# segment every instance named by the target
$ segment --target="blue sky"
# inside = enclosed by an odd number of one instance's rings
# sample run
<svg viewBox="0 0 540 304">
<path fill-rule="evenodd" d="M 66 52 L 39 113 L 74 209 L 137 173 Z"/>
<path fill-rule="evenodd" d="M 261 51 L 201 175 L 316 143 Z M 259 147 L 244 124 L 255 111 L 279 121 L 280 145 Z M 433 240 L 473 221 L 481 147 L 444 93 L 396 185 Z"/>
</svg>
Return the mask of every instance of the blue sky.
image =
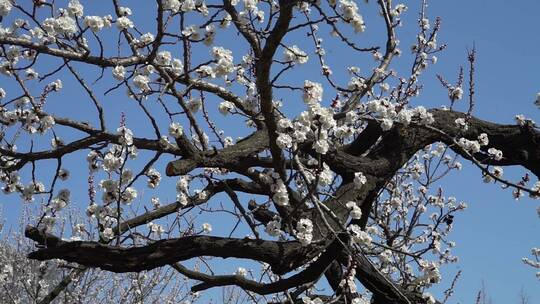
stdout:
<svg viewBox="0 0 540 304">
<path fill-rule="evenodd" d="M 446 93 L 435 78 L 435 74 L 442 74 L 451 80 L 455 79 L 459 65 L 466 65 L 466 51 L 475 45 L 478 53 L 476 71 L 476 108 L 475 115 L 481 118 L 502 123 L 513 123 L 513 116 L 520 113 L 540 122 L 539 110 L 532 103 L 540 88 L 539 77 L 540 63 L 537 13 L 540 9 L 540 1 L 506 1 L 498 0 L 486 1 L 456 0 L 450 1 L 432 0 L 427 11 L 432 21 L 435 16 L 442 16 L 442 28 L 438 36 L 438 42 L 448 44 L 447 50 L 438 55 L 440 61 L 431 67 L 420 79 L 426 86 L 421 96 L 412 104 L 436 107 L 447 103 Z M 516 303 L 519 292 L 523 289 L 533 303 L 540 301 L 540 289 L 533 270 L 522 263 L 521 258 L 528 255 L 531 247 L 540 246 L 540 222 L 536 213 L 537 202 L 524 198 L 518 202 L 513 201 L 510 190 L 503 190 L 497 185 L 482 183 L 480 171 L 464 162 L 465 166 L 460 174 L 455 173 L 444 180 L 445 192 L 469 203 L 469 209 L 457 217 L 452 238 L 458 245 L 454 252 L 461 258 L 459 264 L 445 267 L 442 289 L 447 287 L 452 276 L 460 269 L 463 273 L 456 287 L 456 292 L 450 303 L 472 303 L 483 281 L 494 304 L 505 303 Z M 81 104 L 76 102 L 82 93 L 76 86 L 67 85 L 62 94 L 51 98 L 55 109 L 84 118 L 93 111 L 88 102 Z M 117 122 L 121 111 L 128 112 L 128 126 L 133 128 L 136 135 L 148 133 L 138 122 L 140 115 L 132 108 L 128 109 L 115 99 L 125 99 L 123 90 L 104 98 L 111 112 L 108 116 L 110 122 Z M 397 30 L 403 52 L 407 52 L 416 32 L 415 20 L 421 1 L 403 1 L 410 7 L 404 20 L 404 26 Z M 377 36 L 381 33 L 373 16 L 376 11 L 374 0 L 366 7 L 363 1 L 358 1 L 367 23 L 366 39 L 381 40 Z M 340 49 L 329 44 L 328 49 L 328 61 L 340 66 L 353 64 L 361 66 L 366 63 L 341 54 Z M 134 19 L 138 25 L 150 29 L 148 16 L 137 1 L 122 1 L 134 9 Z M 301 83 L 306 75 L 316 78 L 317 71 L 307 67 L 303 70 L 293 71 L 291 80 Z M 73 193 L 81 201 L 85 194 L 85 184 L 78 181 L 69 181 L 65 184 L 79 190 L 82 194 Z M 218 38 L 216 44 L 228 44 L 230 48 L 242 48 L 235 39 L 225 36 Z M 407 68 L 408 59 L 405 55 L 396 60 L 392 67 L 401 70 Z M 76 168 L 80 162 L 80 156 L 66 158 L 67 167 Z M 87 5 L 87 9 L 99 14 L 107 12 L 106 8 Z M 519 179 L 520 170 L 509 169 L 504 169 L 507 175 Z M 73 169 L 72 175 L 86 174 L 86 164 L 81 170 Z M 175 198 L 172 192 L 162 194 L 162 200 Z M 95 75 L 95 71 L 82 69 L 82 74 Z M 285 105 L 295 109 L 302 102 Z M 163 187 L 172 186 L 172 181 L 164 181 Z M 297 36 L 292 36 L 287 42 L 293 44 Z M 231 134 L 240 135 L 242 131 L 230 130 Z M 111 83 L 100 83 L 99 88 L 107 87 Z M 287 99 L 287 93 L 278 93 L 280 97 Z M 9 216 L 16 209 L 6 208 Z M 0 193 L 3 202 L 8 198 Z M 55 165 L 50 162 L 44 167 Z"/>
</svg>

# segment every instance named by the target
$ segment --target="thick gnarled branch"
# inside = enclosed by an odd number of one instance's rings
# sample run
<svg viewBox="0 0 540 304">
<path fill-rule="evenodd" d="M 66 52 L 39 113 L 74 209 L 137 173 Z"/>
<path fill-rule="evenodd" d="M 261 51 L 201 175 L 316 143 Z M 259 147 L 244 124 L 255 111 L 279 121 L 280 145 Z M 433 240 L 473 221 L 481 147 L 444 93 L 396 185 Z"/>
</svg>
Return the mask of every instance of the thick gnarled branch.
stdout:
<svg viewBox="0 0 540 304">
<path fill-rule="evenodd" d="M 164 240 L 160 240 L 146 246 L 126 248 L 105 245 L 97 242 L 79 241 L 68 242 L 30 226 L 26 230 L 25 235 L 38 243 L 48 247 L 29 253 L 28 258 L 38 260 L 62 259 L 69 262 L 74 262 L 89 267 L 98 267 L 102 269 L 118 273 L 127 272 L 137 272 L 155 268 L 201 256 L 209 256 L 225 258 L 242 258 L 265 262 L 270 265 L 274 273 L 279 274 L 286 273 L 302 265 L 322 250 L 316 246 L 303 246 L 298 242 L 285 242 L 206 236 L 193 236 Z"/>
<path fill-rule="evenodd" d="M 291 288 L 300 286 L 304 284 L 317 281 L 330 265 L 342 252 L 348 242 L 348 235 L 342 234 L 333 241 L 316 260 L 304 270 L 288 278 L 279 280 L 272 283 L 264 284 L 249 280 L 238 275 L 211 276 L 191 271 L 180 265 L 173 265 L 173 267 L 182 273 L 193 279 L 199 280 L 204 282 L 192 287 L 193 292 L 205 290 L 214 287 L 230 285 L 235 285 L 247 290 L 255 292 L 261 295 L 271 294 L 285 291 Z"/>
<path fill-rule="evenodd" d="M 192 157 L 176 160 L 171 162 L 167 165 L 166 172 L 168 176 L 172 176 L 185 175 L 196 168 L 205 167 L 230 168 L 237 168 L 244 167 L 243 160 L 251 156 L 255 155 L 259 152 L 264 150 L 268 145 L 268 138 L 266 130 L 260 130 L 255 132 L 246 138 L 231 146 L 220 150 L 202 152 Z"/>
</svg>

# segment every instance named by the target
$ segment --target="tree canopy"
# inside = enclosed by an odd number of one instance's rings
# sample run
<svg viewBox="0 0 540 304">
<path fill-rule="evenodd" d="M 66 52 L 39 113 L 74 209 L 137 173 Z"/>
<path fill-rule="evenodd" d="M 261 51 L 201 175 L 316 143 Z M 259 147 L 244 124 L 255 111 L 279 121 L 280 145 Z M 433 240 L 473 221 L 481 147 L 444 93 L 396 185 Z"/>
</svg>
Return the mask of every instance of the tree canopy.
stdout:
<svg viewBox="0 0 540 304">
<path fill-rule="evenodd" d="M 429 18 L 426 0 L 420 2 L 414 45 L 401 45 L 398 35 L 404 14 L 415 14 L 415 8 L 389 0 L 367 1 L 343 0 L 296 1 L 288 0 L 158 0 L 139 3 L 135 14 L 128 1 L 112 0 L 98 4 L 81 1 L 0 1 L 0 70 L 3 79 L 0 91 L 0 179 L 5 201 L 16 197 L 35 208 L 24 222 L 26 238 L 32 241 L 27 259 L 6 253 L 28 263 L 46 261 L 53 264 L 52 285 L 31 297 L 35 302 L 50 303 L 64 294 L 84 294 L 75 287 L 85 275 L 99 269 L 114 273 L 138 273 L 124 295 L 132 294 L 133 303 L 149 303 L 168 293 L 170 302 L 191 299 L 213 287 L 236 286 L 254 303 L 445 303 L 452 294 L 453 282 L 440 300 L 427 291 L 441 280 L 440 267 L 458 261 L 451 251 L 455 244 L 449 238 L 457 214 L 468 206 L 438 187 L 446 175 L 461 168 L 460 158 L 477 166 L 485 182 L 505 185 L 516 199 L 524 195 L 540 197 L 540 133 L 533 120 L 517 114 L 515 124 L 500 124 L 475 117 L 475 49 L 471 48 L 455 82 L 438 75 L 439 83 L 448 93 L 443 108 L 428 108 L 414 103 L 422 94 L 421 77 L 447 46 L 437 41 L 442 20 Z M 502 175 L 504 166 L 521 166 L 524 175 L 517 182 Z M 139 275 L 150 273 L 148 293 L 135 288 Z M 2 280 L 16 276 L 11 265 L 0 263 Z M 222 260 L 235 265 L 235 274 L 218 274 Z M 524 262 L 540 269 L 540 250 L 534 248 L 532 257 Z M 190 294 L 182 289 L 172 272 L 190 280 Z M 398 60 L 410 60 L 407 70 L 393 68 Z M 156 293 L 161 278 L 172 284 Z"/>
</svg>

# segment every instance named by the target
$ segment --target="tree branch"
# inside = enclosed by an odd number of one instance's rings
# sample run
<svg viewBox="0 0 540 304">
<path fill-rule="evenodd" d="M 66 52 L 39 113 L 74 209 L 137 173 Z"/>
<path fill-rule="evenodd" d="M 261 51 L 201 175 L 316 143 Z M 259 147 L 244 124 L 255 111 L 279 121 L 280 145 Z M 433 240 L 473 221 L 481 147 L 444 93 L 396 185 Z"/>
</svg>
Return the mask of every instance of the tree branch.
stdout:
<svg viewBox="0 0 540 304">
<path fill-rule="evenodd" d="M 200 256 L 209 256 L 225 258 L 242 258 L 265 262 L 271 266 L 273 273 L 282 274 L 302 265 L 322 250 L 317 246 L 303 246 L 298 242 L 285 242 L 217 237 L 209 236 L 190 236 L 165 240 L 160 240 L 146 246 L 138 247 L 124 248 L 106 245 L 97 242 L 81 241 L 68 242 L 29 225 L 24 233 L 27 237 L 46 247 L 30 253 L 28 258 L 38 260 L 61 259 L 70 262 L 74 262 L 89 267 L 98 267 L 102 269 L 118 273 L 127 272 L 136 272 L 148 270 Z"/>
</svg>

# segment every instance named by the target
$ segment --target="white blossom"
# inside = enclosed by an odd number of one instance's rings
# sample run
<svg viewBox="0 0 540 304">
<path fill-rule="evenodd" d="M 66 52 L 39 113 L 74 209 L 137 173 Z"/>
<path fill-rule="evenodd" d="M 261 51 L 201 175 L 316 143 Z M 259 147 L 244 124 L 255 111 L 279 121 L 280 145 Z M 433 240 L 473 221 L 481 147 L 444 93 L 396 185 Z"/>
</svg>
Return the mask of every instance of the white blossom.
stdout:
<svg viewBox="0 0 540 304">
<path fill-rule="evenodd" d="M 320 172 L 319 177 L 319 185 L 323 186 L 327 186 L 331 184 L 334 178 L 334 173 L 326 163 L 323 163 L 323 170 Z"/>
<path fill-rule="evenodd" d="M 170 10 L 174 13 L 178 13 L 181 5 L 179 0 L 165 0 L 163 3 L 163 8 L 166 10 Z"/>
<path fill-rule="evenodd" d="M 41 223 L 43 227 L 47 231 L 51 231 L 53 228 L 56 222 L 57 218 L 53 216 L 47 215 L 45 215 L 42 219 Z"/>
<path fill-rule="evenodd" d="M 32 80 L 32 79 L 36 79 L 39 75 L 33 68 L 29 68 L 25 70 L 25 72 L 27 79 Z"/>
<path fill-rule="evenodd" d="M 164 227 L 158 224 L 151 222 L 150 221 L 147 225 L 147 226 L 149 229 L 151 234 L 157 235 L 158 237 L 162 235 L 165 231 Z"/>
<path fill-rule="evenodd" d="M 248 11 L 252 11 L 257 10 L 257 6 L 258 0 L 243 0 L 244 8 L 244 10 Z"/>
<path fill-rule="evenodd" d="M 303 304 L 322 304 L 325 302 L 318 297 L 313 299 L 309 298 L 311 297 L 305 296 L 301 298 L 303 299 L 302 300 Z"/>
<path fill-rule="evenodd" d="M 73 228 L 73 233 L 76 234 L 80 235 L 81 234 L 86 231 L 85 225 L 80 223 L 79 224 L 75 224 Z"/>
<path fill-rule="evenodd" d="M 131 16 L 132 14 L 132 12 L 131 8 L 127 7 L 122 7 L 122 6 L 118 8 L 119 14 L 121 16 Z"/>
<path fill-rule="evenodd" d="M 168 51 L 160 51 L 162 52 L 158 52 L 155 59 L 158 64 L 161 65 L 167 66 L 170 65 L 172 58 L 172 56 L 170 52 Z"/>
<path fill-rule="evenodd" d="M 68 11 L 71 16 L 79 18 L 83 16 L 84 12 L 84 8 L 82 4 L 77 0 L 70 0 L 69 4 L 68 5 Z"/>
<path fill-rule="evenodd" d="M 278 122 L 278 130 L 281 132 L 288 130 L 293 128 L 293 125 L 290 119 L 286 118 L 281 118 Z"/>
<path fill-rule="evenodd" d="M 171 122 L 168 129 L 169 135 L 173 137 L 174 138 L 180 138 L 183 134 L 183 128 L 179 123 L 175 122 Z"/>
<path fill-rule="evenodd" d="M 303 64 L 307 62 L 309 58 L 308 55 L 297 46 L 293 45 L 292 47 L 285 48 L 284 51 L 284 58 L 286 62 L 290 62 L 294 64 Z"/>
<path fill-rule="evenodd" d="M 292 140 L 291 136 L 285 133 L 279 133 L 278 137 L 276 140 L 276 144 L 282 149 L 287 149 L 292 147 Z"/>
<path fill-rule="evenodd" d="M 329 149 L 330 146 L 327 140 L 325 139 L 318 139 L 318 140 L 314 142 L 313 147 L 317 153 L 325 155 Z"/>
<path fill-rule="evenodd" d="M 161 207 L 161 203 L 159 198 L 157 197 L 152 197 L 151 200 L 152 205 L 154 209 L 159 209 L 157 208 Z"/>
<path fill-rule="evenodd" d="M 268 222 L 265 227 L 265 232 L 271 236 L 276 237 L 280 236 L 282 232 L 281 229 L 281 225 L 280 221 L 276 220 L 275 220 Z"/>
<path fill-rule="evenodd" d="M 427 30 L 431 27 L 430 26 L 429 19 L 425 18 L 423 18 L 419 20 L 420 26 L 421 24 L 422 29 Z"/>
<path fill-rule="evenodd" d="M 225 76 L 230 73 L 234 71 L 234 67 L 233 60 L 232 51 L 225 49 L 221 47 L 213 47 L 211 52 L 214 58 L 217 62 L 214 67 L 213 70 L 216 76 Z"/>
<path fill-rule="evenodd" d="M 109 15 L 103 16 L 103 19 L 104 27 L 109 28 L 113 27 L 112 26 L 113 18 L 109 13 Z"/>
<path fill-rule="evenodd" d="M 104 156 L 103 161 L 103 169 L 109 172 L 112 172 L 118 170 L 121 166 L 123 162 L 122 158 L 114 155 L 113 153 L 108 153 Z"/>
<path fill-rule="evenodd" d="M 134 201 L 133 200 L 137 198 L 137 191 L 136 189 L 132 187 L 129 187 L 125 189 L 121 197 L 121 202 L 125 204 L 129 204 Z"/>
<path fill-rule="evenodd" d="M 424 174 L 424 166 L 418 162 L 414 162 L 412 166 L 409 169 L 411 174 L 414 180 L 415 178 L 417 181 L 420 177 L 423 172 Z"/>
<path fill-rule="evenodd" d="M 212 227 L 211 224 L 207 223 L 203 223 L 202 225 L 202 229 L 203 233 L 210 233 L 212 231 Z"/>
<path fill-rule="evenodd" d="M 348 232 L 352 235 L 353 239 L 354 242 L 361 245 L 370 245 L 372 240 L 371 236 L 366 232 L 361 230 L 361 227 L 357 225 L 353 224 L 348 227 Z"/>
<path fill-rule="evenodd" d="M 470 153 L 475 154 L 473 153 L 478 153 L 480 150 L 480 144 L 478 141 L 474 140 L 469 140 L 465 138 L 460 138 L 458 141 L 459 146 Z"/>
<path fill-rule="evenodd" d="M 187 27 L 182 31 L 182 35 L 189 38 L 197 40 L 200 39 L 200 35 L 198 27 L 195 25 L 191 25 Z"/>
<path fill-rule="evenodd" d="M 183 62 L 179 59 L 176 58 L 172 60 L 171 67 L 174 74 L 179 75 L 183 74 L 184 70 L 183 71 L 184 67 Z"/>
<path fill-rule="evenodd" d="M 389 131 L 393 126 L 393 120 L 388 118 L 383 118 L 380 125 L 382 130 L 385 131 Z"/>
<path fill-rule="evenodd" d="M 149 84 L 150 80 L 148 76 L 142 75 L 138 75 L 133 78 L 133 82 L 135 86 L 143 91 L 143 92 L 151 90 Z"/>
<path fill-rule="evenodd" d="M 152 33 L 146 33 L 142 35 L 141 36 L 139 40 L 142 45 L 147 45 L 153 42 L 154 42 L 155 37 L 154 36 Z"/>
<path fill-rule="evenodd" d="M 116 79 L 121 81 L 124 80 L 125 74 L 125 67 L 123 66 L 117 66 L 113 68 L 112 73 L 113 77 Z"/>
<path fill-rule="evenodd" d="M 59 79 L 56 80 L 48 85 L 51 89 L 51 90 L 55 91 L 59 91 L 63 88 L 63 84 L 61 80 Z"/>
<path fill-rule="evenodd" d="M 189 182 L 189 178 L 188 176 L 184 176 L 180 178 L 179 178 L 176 183 L 176 191 L 179 193 L 186 193 L 188 192 Z"/>
<path fill-rule="evenodd" d="M 124 16 L 120 17 L 116 20 L 116 25 L 119 30 L 124 30 L 135 27 L 134 26 L 133 22 L 127 17 Z"/>
<path fill-rule="evenodd" d="M 10 12 L 13 6 L 10 0 L 0 0 L 0 16 L 7 16 Z"/>
<path fill-rule="evenodd" d="M 363 298 L 361 297 L 357 297 L 353 299 L 352 300 L 351 304 L 369 304 L 369 302 Z"/>
<path fill-rule="evenodd" d="M 397 115 L 397 121 L 402 124 L 406 126 L 409 125 L 412 119 L 412 115 L 413 115 L 412 111 L 406 109 L 402 109 Z"/>
<path fill-rule="evenodd" d="M 451 100 L 458 100 L 462 99 L 463 95 L 463 89 L 460 87 L 454 87 L 456 88 L 451 88 L 450 91 L 449 96 Z"/>
<path fill-rule="evenodd" d="M 491 172 L 494 176 L 498 178 L 502 178 L 504 172 L 503 168 L 499 166 L 495 166 L 495 168 L 494 166 Z"/>
<path fill-rule="evenodd" d="M 202 201 L 206 200 L 208 197 L 208 192 L 204 190 L 200 191 L 198 191 L 197 196 L 198 199 Z"/>
<path fill-rule="evenodd" d="M 159 184 L 161 180 L 161 175 L 159 171 L 154 168 L 150 168 L 146 173 L 147 178 L 148 176 L 147 186 L 152 189 L 156 188 Z"/>
<path fill-rule="evenodd" d="M 76 21 L 72 18 L 68 16 L 60 16 L 52 21 L 53 33 L 56 32 L 56 33 L 70 35 L 75 33 L 79 30 L 78 29 L 76 25 Z"/>
<path fill-rule="evenodd" d="M 498 161 L 502 159 L 503 157 L 503 153 L 502 151 L 495 148 L 489 148 L 488 150 L 488 154 L 494 159 Z"/>
<path fill-rule="evenodd" d="M 478 141 L 481 146 L 487 146 L 489 143 L 489 139 L 487 134 L 485 133 L 481 133 L 478 137 Z"/>
<path fill-rule="evenodd" d="M 70 175 L 70 174 L 69 170 L 65 169 L 66 168 L 61 168 L 58 172 L 58 176 L 60 180 L 64 181 L 68 179 Z"/>
<path fill-rule="evenodd" d="M 413 110 L 414 115 L 418 115 L 420 122 L 420 123 L 428 125 L 428 124 L 432 124 L 434 121 L 433 114 L 427 111 L 425 107 L 421 106 L 417 107 Z"/>
<path fill-rule="evenodd" d="M 194 0 L 184 0 L 180 8 L 182 12 L 188 12 L 194 10 L 196 8 L 196 4 Z"/>
<path fill-rule="evenodd" d="M 189 202 L 187 195 L 184 193 L 178 193 L 176 199 L 178 203 L 182 206 L 186 206 Z"/>
<path fill-rule="evenodd" d="M 367 183 L 367 179 L 363 173 L 361 172 L 356 172 L 354 175 L 354 179 L 353 181 L 356 188 L 360 188 Z"/>
<path fill-rule="evenodd" d="M 320 83 L 312 82 L 308 80 L 305 80 L 304 84 L 303 97 L 304 102 L 309 104 L 311 103 L 320 102 L 322 101 L 323 89 L 321 84 Z"/>
<path fill-rule="evenodd" d="M 359 90 L 365 87 L 365 80 L 361 78 L 357 77 L 352 77 L 350 81 L 349 81 L 347 85 L 348 89 L 353 90 Z"/>
<path fill-rule="evenodd" d="M 468 125 L 466 120 L 464 119 L 466 118 L 459 117 L 461 118 L 457 118 L 455 121 L 456 126 L 462 131 L 467 131 L 468 129 Z"/>
<path fill-rule="evenodd" d="M 436 303 L 436 299 L 431 294 L 427 292 L 424 292 L 422 296 L 426 301 L 427 304 L 434 304 Z"/>
<path fill-rule="evenodd" d="M 357 206 L 356 202 L 352 201 L 350 201 L 346 203 L 346 207 L 350 210 L 350 214 L 353 219 L 360 219 L 362 215 L 362 213 L 361 208 Z"/>
<path fill-rule="evenodd" d="M 243 277 L 247 276 L 248 272 L 244 267 L 238 267 L 238 268 L 234 274 L 239 276 Z"/>
<path fill-rule="evenodd" d="M 119 143 L 122 145 L 128 146 L 133 145 L 133 134 L 131 130 L 124 126 L 117 128 L 117 131 L 120 136 L 118 139 Z"/>
<path fill-rule="evenodd" d="M 59 211 L 66 207 L 67 206 L 67 202 L 63 200 L 56 198 L 51 201 L 51 206 L 55 211 Z"/>
<path fill-rule="evenodd" d="M 235 107 L 234 103 L 233 103 L 229 101 L 223 101 L 219 104 L 218 108 L 219 112 L 223 115 L 226 115 L 230 113 Z"/>
<path fill-rule="evenodd" d="M 210 66 L 206 65 L 205 65 L 198 67 L 196 71 L 200 76 L 201 77 L 209 77 L 214 78 L 216 77 L 216 73 L 214 69 Z"/>
<path fill-rule="evenodd" d="M 272 198 L 277 205 L 281 206 L 285 206 L 289 204 L 288 192 L 286 187 L 282 180 L 280 179 L 276 180 L 276 184 L 272 185 L 273 190 L 273 194 Z"/>
<path fill-rule="evenodd" d="M 356 33 L 365 31 L 365 25 L 362 16 L 358 12 L 358 6 L 354 0 L 339 0 L 340 4 L 339 7 L 341 11 L 346 22 L 352 25 Z"/>
<path fill-rule="evenodd" d="M 313 231 L 313 226 L 312 221 L 306 218 L 302 218 L 297 222 L 296 229 L 296 236 L 299 242 L 303 245 L 309 245 L 311 242 L 313 237 L 312 233 Z"/>
<path fill-rule="evenodd" d="M 106 240 L 110 240 L 114 238 L 115 235 L 112 229 L 113 228 L 108 227 L 104 229 L 102 233 L 102 237 Z"/>
<path fill-rule="evenodd" d="M 404 12 L 409 8 L 404 4 L 399 4 L 392 10 L 391 11 L 391 15 L 395 17 L 398 17 Z"/>
<path fill-rule="evenodd" d="M 53 117 L 49 115 L 48 115 L 41 118 L 40 123 L 40 125 L 38 131 L 43 134 L 44 133 L 55 125 L 55 121 Z"/>
<path fill-rule="evenodd" d="M 93 203 L 86 208 L 86 213 L 88 217 L 94 217 L 99 208 L 97 204 Z"/>
<path fill-rule="evenodd" d="M 84 24 L 90 28 L 93 32 L 97 32 L 101 30 L 102 30 L 105 25 L 103 18 L 99 16 L 85 16 L 84 20 Z"/>
</svg>

